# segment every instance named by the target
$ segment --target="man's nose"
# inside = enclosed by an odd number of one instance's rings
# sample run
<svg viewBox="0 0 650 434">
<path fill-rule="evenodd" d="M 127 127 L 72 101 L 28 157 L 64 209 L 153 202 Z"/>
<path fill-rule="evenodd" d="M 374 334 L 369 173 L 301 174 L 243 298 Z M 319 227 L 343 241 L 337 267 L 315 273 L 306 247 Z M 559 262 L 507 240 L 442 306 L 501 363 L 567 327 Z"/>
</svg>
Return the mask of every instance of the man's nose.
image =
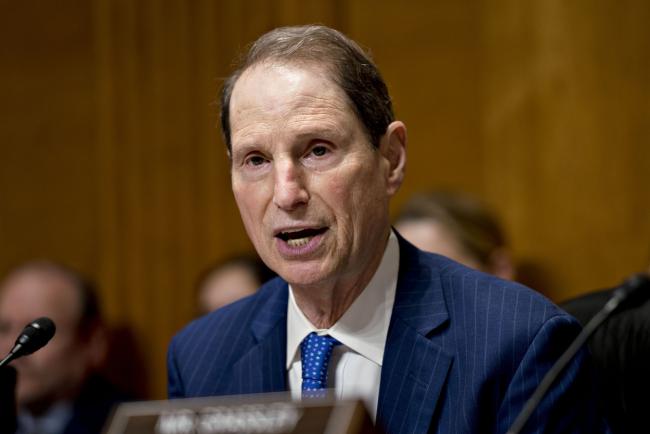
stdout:
<svg viewBox="0 0 650 434">
<path fill-rule="evenodd" d="M 308 203 L 309 199 L 309 193 L 306 187 L 304 171 L 293 161 L 288 159 L 281 161 L 277 161 L 275 167 L 274 204 L 279 208 L 288 211 L 294 210 Z"/>
</svg>

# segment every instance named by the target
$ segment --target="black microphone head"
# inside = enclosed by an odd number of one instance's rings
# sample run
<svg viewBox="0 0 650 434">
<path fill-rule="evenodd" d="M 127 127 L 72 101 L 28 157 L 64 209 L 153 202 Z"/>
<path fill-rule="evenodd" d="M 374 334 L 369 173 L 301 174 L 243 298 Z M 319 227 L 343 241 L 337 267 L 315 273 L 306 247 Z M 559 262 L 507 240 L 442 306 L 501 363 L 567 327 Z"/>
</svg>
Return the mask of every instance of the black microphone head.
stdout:
<svg viewBox="0 0 650 434">
<path fill-rule="evenodd" d="M 16 345 L 20 345 L 20 348 L 17 350 L 14 358 L 31 354 L 48 343 L 50 339 L 54 336 L 56 329 L 54 322 L 50 319 L 46 317 L 42 317 L 33 321 L 26 326 L 16 341 Z"/>
<path fill-rule="evenodd" d="M 614 291 L 613 297 L 619 298 L 622 307 L 631 307 L 645 302 L 650 296 L 650 275 L 643 273 L 638 273 L 630 277 Z"/>
</svg>

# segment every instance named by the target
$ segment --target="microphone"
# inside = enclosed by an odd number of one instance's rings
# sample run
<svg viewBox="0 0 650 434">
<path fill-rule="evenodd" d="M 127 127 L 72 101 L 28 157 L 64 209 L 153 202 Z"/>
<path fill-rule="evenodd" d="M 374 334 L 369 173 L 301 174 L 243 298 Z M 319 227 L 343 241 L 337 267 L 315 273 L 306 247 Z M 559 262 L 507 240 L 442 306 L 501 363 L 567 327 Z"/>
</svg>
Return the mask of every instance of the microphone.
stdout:
<svg viewBox="0 0 650 434">
<path fill-rule="evenodd" d="M 565 367 L 594 332 L 614 311 L 639 305 L 650 298 L 650 274 L 638 273 L 627 279 L 619 286 L 614 289 L 613 294 L 604 306 L 585 326 L 568 348 L 546 374 L 509 429 L 506 434 L 519 434 L 545 395 L 548 390 Z"/>
<path fill-rule="evenodd" d="M 7 356 L 0 361 L 0 368 L 13 360 L 20 357 L 31 354 L 39 349 L 48 343 L 50 339 L 54 336 L 56 329 L 54 322 L 50 319 L 46 317 L 40 317 L 27 325 L 23 330 L 17 339 L 14 346 Z"/>
</svg>

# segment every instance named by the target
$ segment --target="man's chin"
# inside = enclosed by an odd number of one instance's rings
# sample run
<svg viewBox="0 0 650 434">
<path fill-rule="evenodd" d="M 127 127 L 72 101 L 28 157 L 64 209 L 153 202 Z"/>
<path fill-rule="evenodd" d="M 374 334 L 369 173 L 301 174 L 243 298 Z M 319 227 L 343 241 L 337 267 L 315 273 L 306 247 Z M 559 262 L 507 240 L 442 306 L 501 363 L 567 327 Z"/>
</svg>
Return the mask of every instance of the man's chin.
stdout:
<svg viewBox="0 0 650 434">
<path fill-rule="evenodd" d="M 327 281 L 327 275 L 323 271 L 322 266 L 314 266 L 315 264 L 310 265 L 312 266 L 298 266 L 294 265 L 286 267 L 278 273 L 286 281 L 293 287 L 311 287 L 320 285 Z"/>
</svg>

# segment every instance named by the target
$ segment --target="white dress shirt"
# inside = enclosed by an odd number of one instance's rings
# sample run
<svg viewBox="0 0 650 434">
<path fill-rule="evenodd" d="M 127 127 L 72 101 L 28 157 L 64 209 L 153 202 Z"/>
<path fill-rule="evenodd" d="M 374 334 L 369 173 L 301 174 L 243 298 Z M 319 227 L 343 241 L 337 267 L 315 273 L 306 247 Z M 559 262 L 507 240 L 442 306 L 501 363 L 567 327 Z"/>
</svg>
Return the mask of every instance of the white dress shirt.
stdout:
<svg viewBox="0 0 650 434">
<path fill-rule="evenodd" d="M 334 348 L 329 368 L 328 387 L 334 387 L 335 396 L 339 399 L 363 399 L 374 421 L 376 416 L 383 355 L 395 296 L 399 265 L 399 247 L 396 235 L 391 231 L 381 263 L 368 285 L 338 321 L 330 329 L 316 329 L 304 315 L 296 303 L 291 286 L 289 286 L 289 297 L 287 321 L 287 363 L 289 386 L 293 399 L 301 399 L 302 370 L 300 356 L 300 343 L 310 332 L 316 332 L 320 335 L 330 335 L 343 344 Z"/>
</svg>

